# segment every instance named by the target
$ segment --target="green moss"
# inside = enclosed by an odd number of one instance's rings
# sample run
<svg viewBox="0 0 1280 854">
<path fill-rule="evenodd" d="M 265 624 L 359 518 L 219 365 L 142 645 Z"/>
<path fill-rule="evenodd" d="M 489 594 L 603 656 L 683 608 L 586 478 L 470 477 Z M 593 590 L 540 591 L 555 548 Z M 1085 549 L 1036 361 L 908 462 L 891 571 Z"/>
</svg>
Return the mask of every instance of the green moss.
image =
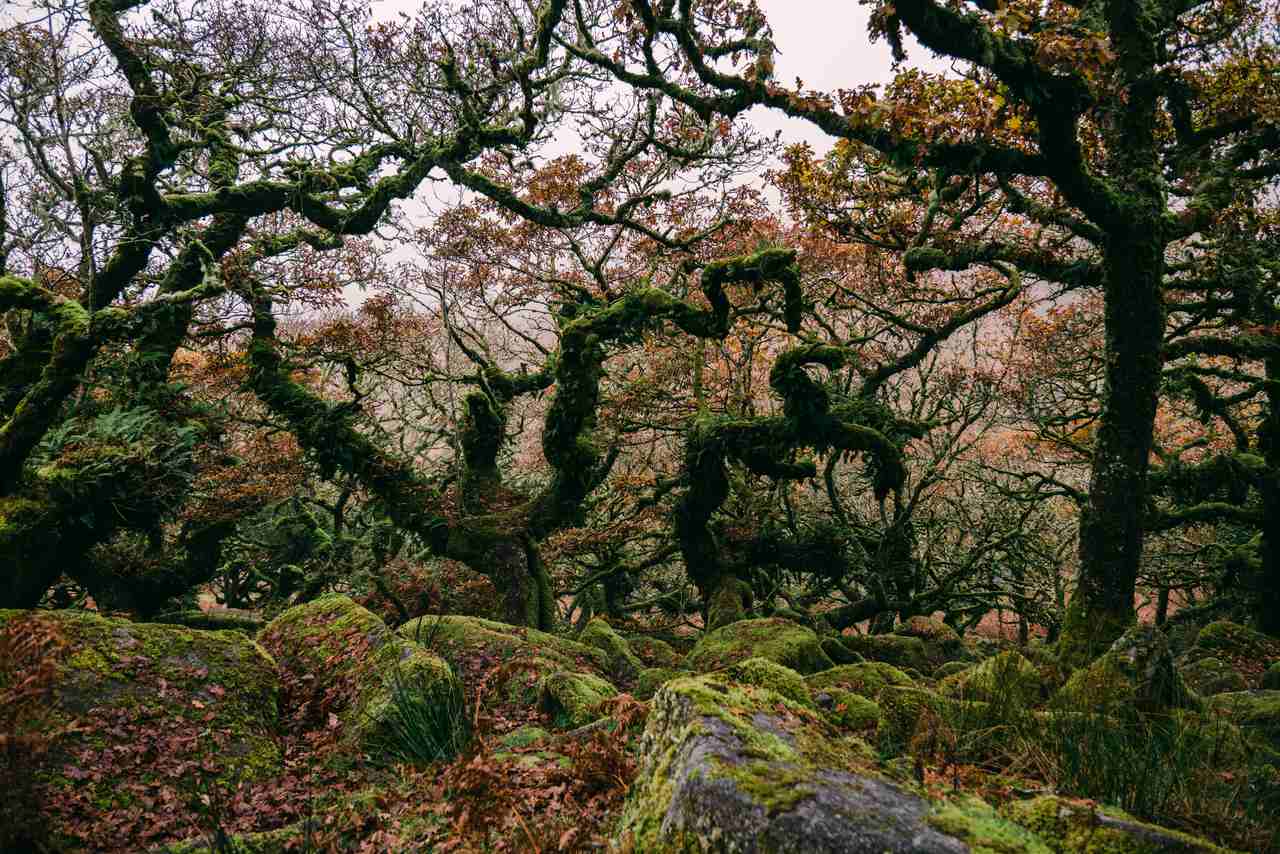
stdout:
<svg viewBox="0 0 1280 854">
<path fill-rule="evenodd" d="M 936 669 L 933 675 L 935 679 L 941 681 L 951 676 L 966 670 L 974 666 L 972 662 L 964 661 L 951 661 L 945 663 Z"/>
<path fill-rule="evenodd" d="M 1207 704 L 1212 712 L 1233 722 L 1245 730 L 1255 732 L 1270 742 L 1273 748 L 1280 750 L 1280 690 L 1256 690 L 1218 694 L 1207 699 Z"/>
<path fill-rule="evenodd" d="M 673 679 L 690 675 L 687 671 L 663 667 L 653 667 L 642 670 L 636 680 L 634 691 L 635 696 L 640 699 L 649 699 L 667 682 Z"/>
<path fill-rule="evenodd" d="M 1250 628 L 1228 621 L 1216 621 L 1205 626 L 1198 634 L 1195 643 L 1197 648 L 1213 652 L 1220 652 L 1230 656 L 1255 660 L 1267 661 L 1280 658 L 1280 642 Z"/>
<path fill-rule="evenodd" d="M 1249 687 L 1243 676 L 1217 657 L 1210 657 L 1198 658 L 1178 668 L 1180 675 L 1189 688 L 1202 697 L 1223 693 L 1243 691 Z"/>
<path fill-rule="evenodd" d="M 1012 801 L 1002 807 L 1001 814 L 1010 821 L 1028 829 L 1045 842 L 1054 854 L 1162 854 L 1170 851 L 1227 854 L 1224 849 L 1190 835 L 1138 821 L 1120 810 L 1098 807 L 1090 802 L 1076 802 L 1060 796 L 1045 795 L 1026 801 Z"/>
<path fill-rule="evenodd" d="M 891 665 L 881 662 L 864 662 L 856 664 L 841 665 L 820 673 L 809 676 L 806 680 L 810 688 L 815 691 L 831 688 L 838 688 L 874 700 L 886 686 L 913 686 L 913 680 L 901 670 Z"/>
<path fill-rule="evenodd" d="M 928 819 L 929 823 L 938 829 L 967 843 L 974 854 L 1050 854 L 1051 849 L 1039 838 L 1025 828 L 1011 822 L 997 814 L 995 810 L 983 801 L 970 797 L 938 804 Z"/>
<path fill-rule="evenodd" d="M 326 696 L 341 725 L 343 737 L 359 750 L 373 750 L 383 743 L 396 711 L 393 696 L 397 682 L 418 696 L 438 702 L 442 708 L 462 708 L 462 686 L 447 662 L 418 645 L 393 633 L 376 615 L 344 596 L 326 596 L 285 611 L 262 630 L 261 641 L 298 684 L 309 684 L 315 696 Z"/>
<path fill-rule="evenodd" d="M 1260 684 L 1262 689 L 1267 690 L 1280 690 L 1280 661 L 1270 665 L 1261 678 Z"/>
<path fill-rule="evenodd" d="M 815 693 L 815 701 L 827 720 L 835 726 L 845 729 L 859 731 L 870 729 L 876 726 L 881 716 L 880 708 L 877 703 L 857 694 L 837 688 L 828 688 Z"/>
<path fill-rule="evenodd" d="M 576 728 L 590 723 L 603 716 L 600 707 L 603 701 L 618 695 L 616 688 L 600 677 L 590 674 L 561 671 L 550 675 L 543 680 L 541 688 L 541 707 L 551 715 L 557 727 Z"/>
<path fill-rule="evenodd" d="M 530 725 L 526 725 L 502 736 L 498 740 L 499 744 L 510 749 L 517 749 L 526 748 L 543 741 L 551 739 L 551 733 L 541 727 Z"/>
<path fill-rule="evenodd" d="M 783 619 L 766 618 L 740 621 L 704 634 L 686 658 L 685 667 L 696 672 L 707 672 L 717 670 L 750 658 L 765 658 L 803 674 L 810 674 L 831 668 L 834 664 L 822 650 L 818 637 L 812 630 Z"/>
<path fill-rule="evenodd" d="M 900 668 L 913 668 L 924 673 L 932 672 L 936 662 L 931 661 L 924 641 L 919 638 L 899 635 L 849 635 L 840 639 L 850 651 L 860 655 L 866 660 L 887 663 Z"/>
<path fill-rule="evenodd" d="M 591 619 L 578 637 L 579 642 L 604 652 L 608 659 L 609 673 L 616 678 L 629 681 L 635 678 L 645 666 L 632 650 L 627 641 L 600 617 Z"/>
<path fill-rule="evenodd" d="M 58 749 L 42 756 L 30 773 L 43 785 L 78 790 L 91 810 L 64 816 L 56 799 L 49 806 L 48 824 L 54 836 L 83 829 L 83 822 L 99 817 L 94 814 L 128 807 L 138 795 L 170 786 L 194 768 L 204 768 L 215 781 L 254 780 L 278 774 L 282 763 L 275 732 L 279 689 L 274 661 L 256 644 L 238 632 L 196 630 L 103 617 L 87 612 L 59 611 L 23 612 L 0 612 L 0 623 L 28 620 L 50 621 L 69 646 L 59 664 L 51 702 L 53 719 L 40 718 L 40 725 L 75 723 L 78 729 L 59 740 Z M 96 776 L 81 780 L 87 770 Z M 26 724 L 16 721 L 20 733 Z"/>
<path fill-rule="evenodd" d="M 783 696 L 805 706 L 812 706 L 812 700 L 810 691 L 803 677 L 791 669 L 764 658 L 751 658 L 730 666 L 726 672 L 727 677 L 737 682 L 770 689 Z"/>
<path fill-rule="evenodd" d="M 1198 708 L 1198 700 L 1189 692 L 1175 668 L 1163 633 L 1154 627 L 1139 625 L 1131 628 L 1103 655 L 1084 668 L 1075 671 L 1054 697 L 1055 706 L 1069 710 L 1102 709 L 1120 703 L 1132 703 L 1142 712 L 1157 712 L 1172 708 Z"/>
<path fill-rule="evenodd" d="M 674 668 L 680 667 L 684 657 L 669 643 L 660 639 L 641 636 L 628 636 L 628 643 L 634 653 L 647 667 Z"/>
<path fill-rule="evenodd" d="M 882 712 L 877 731 L 881 742 L 888 749 L 899 750 L 905 747 L 926 721 L 931 721 L 928 725 L 960 730 L 976 728 L 991 717 L 991 711 L 988 703 L 948 698 L 920 688 L 889 686 L 881 691 L 878 702 Z"/>
<path fill-rule="evenodd" d="M 537 657 L 557 662 L 561 668 L 607 673 L 610 660 L 605 652 L 592 646 L 530 628 L 520 627 L 476 617 L 454 616 L 427 616 L 407 622 L 396 630 L 402 638 L 415 641 L 454 663 L 469 657 L 482 655 L 501 660 L 513 660 L 524 657 Z"/>
<path fill-rule="evenodd" d="M 942 679 L 939 685 L 940 693 L 953 697 L 989 702 L 1013 703 L 1023 707 L 1033 706 L 1042 699 L 1042 680 L 1038 669 L 1018 653 L 1010 651 L 1001 653 L 972 667 Z"/>
</svg>

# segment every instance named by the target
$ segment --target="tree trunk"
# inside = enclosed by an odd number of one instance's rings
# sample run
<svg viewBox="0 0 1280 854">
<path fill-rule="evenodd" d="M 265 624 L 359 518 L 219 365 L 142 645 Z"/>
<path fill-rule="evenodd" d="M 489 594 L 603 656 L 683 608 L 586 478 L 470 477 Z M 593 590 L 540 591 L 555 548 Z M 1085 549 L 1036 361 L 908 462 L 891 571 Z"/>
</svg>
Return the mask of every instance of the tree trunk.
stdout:
<svg viewBox="0 0 1280 854">
<path fill-rule="evenodd" d="M 1067 609 L 1060 647 L 1061 658 L 1069 667 L 1081 665 L 1107 649 L 1134 619 L 1134 596 L 1143 544 L 1143 517 L 1147 502 L 1147 478 L 1160 380 L 1164 314 L 1161 290 L 1164 244 L 1159 216 L 1163 203 L 1145 205 L 1147 216 L 1138 217 L 1136 204 L 1132 223 L 1106 247 L 1106 368 L 1103 398 L 1107 402 L 1100 418 L 1092 465 L 1089 500 L 1081 513 L 1079 545 L 1080 565 L 1076 587 Z"/>
<path fill-rule="evenodd" d="M 1268 382 L 1268 396 L 1267 417 L 1260 431 L 1259 444 L 1266 464 L 1260 489 L 1264 513 L 1262 531 L 1261 559 L 1256 581 L 1256 594 L 1253 599 L 1258 629 L 1270 635 L 1280 637 L 1280 358 L 1272 357 L 1266 362 L 1266 374 Z"/>
</svg>

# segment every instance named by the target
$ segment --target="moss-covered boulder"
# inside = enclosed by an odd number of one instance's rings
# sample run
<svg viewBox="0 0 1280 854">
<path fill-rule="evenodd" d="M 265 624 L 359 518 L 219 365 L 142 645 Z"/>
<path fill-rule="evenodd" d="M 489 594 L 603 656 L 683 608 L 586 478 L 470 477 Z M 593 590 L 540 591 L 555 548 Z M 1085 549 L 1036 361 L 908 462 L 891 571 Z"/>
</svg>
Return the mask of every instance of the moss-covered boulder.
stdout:
<svg viewBox="0 0 1280 854">
<path fill-rule="evenodd" d="M 579 642 L 604 652 L 608 660 L 609 673 L 615 679 L 630 683 L 645 666 L 625 639 L 619 634 L 602 618 L 596 617 L 589 621 L 577 638 Z"/>
<path fill-rule="evenodd" d="M 827 737 L 818 713 L 764 687 L 731 683 L 715 674 L 671 681 L 655 696 L 642 740 L 640 772 L 624 808 L 620 841 L 625 849 L 656 854 L 671 852 L 954 852 L 988 849 L 989 829 L 970 825 L 973 836 L 956 836 L 933 823 L 942 808 L 876 774 L 865 742 Z M 1004 832 L 1016 832 L 996 817 L 990 823 Z"/>
<path fill-rule="evenodd" d="M 925 656 L 934 668 L 947 662 L 968 658 L 967 650 L 960 636 L 953 628 L 934 618 L 922 616 L 913 616 L 893 630 L 895 635 L 918 638 L 925 644 Z"/>
<path fill-rule="evenodd" d="M 840 639 L 850 651 L 869 661 L 888 663 L 900 668 L 911 668 L 924 673 L 931 673 L 936 662 L 931 661 L 924 641 L 919 638 L 893 634 L 855 635 L 844 636 Z"/>
<path fill-rule="evenodd" d="M 1035 705 L 1042 699 L 1042 681 L 1040 672 L 1033 664 L 1017 652 L 1006 651 L 941 680 L 938 687 L 940 693 L 953 697 L 1003 704 L 1011 703 L 1024 707 Z"/>
<path fill-rule="evenodd" d="M 823 636 L 821 640 L 821 648 L 836 665 L 858 663 L 866 660 L 862 656 L 853 652 L 836 636 Z"/>
<path fill-rule="evenodd" d="M 628 644 L 635 655 L 647 667 L 678 668 L 683 661 L 684 656 L 669 643 L 661 639 L 638 635 L 627 636 Z"/>
<path fill-rule="evenodd" d="M 886 686 L 913 686 L 913 680 L 902 671 L 891 665 L 880 662 L 863 662 L 855 664 L 841 665 L 805 678 L 812 692 L 835 688 L 850 692 L 874 701 Z"/>
<path fill-rule="evenodd" d="M 478 617 L 444 615 L 423 617 L 404 623 L 396 631 L 403 638 L 417 642 L 456 665 L 472 657 L 492 662 L 507 662 L 522 658 L 536 657 L 556 662 L 564 668 L 604 674 L 608 670 L 610 662 L 605 652 L 590 645 L 530 628 L 512 625 Z"/>
<path fill-rule="evenodd" d="M 1207 699 L 1207 703 L 1211 712 L 1234 722 L 1247 732 L 1252 731 L 1268 741 L 1275 750 L 1280 751 L 1280 690 L 1253 690 L 1219 694 Z"/>
<path fill-rule="evenodd" d="M 1053 699 L 1057 707 L 1073 710 L 1098 709 L 1120 703 L 1133 703 L 1141 712 L 1154 712 L 1175 708 L 1198 708 L 1199 704 L 1193 693 L 1189 691 L 1176 669 L 1164 634 L 1157 628 L 1147 625 L 1135 625 L 1125 632 L 1106 653 L 1087 666 L 1073 673 Z"/>
<path fill-rule="evenodd" d="M 968 669 L 974 665 L 972 661 L 957 660 L 944 663 L 933 672 L 933 678 L 940 681 L 950 676 Z"/>
<path fill-rule="evenodd" d="M 672 679 L 690 675 L 688 671 L 664 667 L 650 667 L 641 671 L 635 682 L 633 692 L 636 697 L 643 700 L 650 699 L 664 684 Z"/>
<path fill-rule="evenodd" d="M 1195 647 L 1212 652 L 1220 652 L 1232 657 L 1242 657 L 1258 659 L 1273 659 L 1280 658 L 1280 642 L 1251 628 L 1230 621 L 1220 620 L 1204 626 L 1196 637 Z"/>
<path fill-rule="evenodd" d="M 813 702 L 810 690 L 803 677 L 795 671 L 764 658 L 754 658 L 731 665 L 726 672 L 726 677 L 735 682 L 768 688 L 801 705 L 810 706 Z"/>
<path fill-rule="evenodd" d="M 605 679 L 592 674 L 561 671 L 548 676 L 542 681 L 540 702 L 542 707 L 551 717 L 555 726 L 570 729 L 586 725 L 604 716 L 599 706 L 606 700 L 618 695 L 617 689 Z"/>
<path fill-rule="evenodd" d="M 1045 795 L 1024 801 L 1012 801 L 1000 811 L 1006 818 L 1030 830 L 1047 843 L 1054 854 L 1228 854 L 1227 850 L 1191 835 L 1142 822 L 1117 809 L 1098 806 L 1090 802 L 1076 802 L 1060 796 Z"/>
<path fill-rule="evenodd" d="M 1261 677 L 1260 684 L 1261 688 L 1265 690 L 1280 690 L 1280 661 L 1270 665 Z"/>
<path fill-rule="evenodd" d="M 1248 683 L 1242 675 L 1220 659 L 1211 656 L 1190 661 L 1178 667 L 1178 671 L 1189 688 L 1202 697 L 1223 693 L 1248 690 Z"/>
<path fill-rule="evenodd" d="M 704 634 L 685 659 L 684 666 L 691 671 L 703 673 L 722 669 L 750 658 L 765 658 L 803 674 L 810 674 L 831 668 L 834 664 L 822 649 L 817 635 L 811 629 L 781 618 L 762 618 L 735 622 Z"/>
<path fill-rule="evenodd" d="M 424 617 L 410 621 L 396 629 L 401 637 L 418 642 L 450 663 L 469 687 L 485 686 L 480 698 L 486 708 L 502 708 L 506 717 L 518 711 L 536 713 L 545 678 L 562 671 L 584 673 L 607 678 L 611 672 L 609 657 L 603 650 L 577 641 L 529 628 L 515 626 L 477 617 L 445 615 Z"/>
<path fill-rule="evenodd" d="M 840 728 L 859 732 L 872 729 L 877 726 L 881 715 L 880 707 L 877 703 L 857 694 L 834 687 L 820 689 L 812 695 L 812 702 L 823 714 L 827 721 Z"/>
<path fill-rule="evenodd" d="M 360 750 L 372 752 L 382 748 L 399 715 L 396 695 L 408 693 L 416 703 L 445 710 L 462 710 L 462 686 L 447 662 L 416 643 L 396 635 L 378 617 L 346 596 L 324 596 L 287 610 L 265 627 L 259 641 L 275 658 L 281 669 L 286 689 L 286 708 L 296 726 L 333 725 L 329 715 L 336 719 L 343 738 Z M 456 726 L 465 726 L 465 715 L 457 714 Z"/>
<path fill-rule="evenodd" d="M 921 688 L 889 686 L 880 692 L 878 702 L 881 714 L 878 724 L 878 734 L 885 745 L 893 749 L 900 749 L 908 745 L 916 734 L 924 727 L 940 730 L 956 728 L 960 721 L 979 722 L 989 717 L 988 704 L 980 702 L 954 699 Z"/>
<path fill-rule="evenodd" d="M 14 706 L 16 736 L 63 733 L 47 752 L 32 756 L 20 784 L 32 787 L 33 809 L 27 830 L 31 844 L 55 850 L 85 850 L 102 846 L 106 827 L 133 826 L 129 812 L 148 802 L 179 802 L 201 778 L 225 781 L 261 779 L 280 772 L 281 761 L 276 734 L 279 681 L 275 664 L 263 648 L 239 631 L 201 631 L 172 625 L 138 623 L 74 611 L 0 611 L 0 630 L 16 638 L 49 638 L 52 642 L 31 660 L 5 661 L 0 668 L 0 690 L 33 677 L 48 676 L 47 692 L 35 706 Z M 129 846 L 118 830 L 111 833 L 111 844 Z M 6 790 L 4 798 L 20 796 Z"/>
</svg>

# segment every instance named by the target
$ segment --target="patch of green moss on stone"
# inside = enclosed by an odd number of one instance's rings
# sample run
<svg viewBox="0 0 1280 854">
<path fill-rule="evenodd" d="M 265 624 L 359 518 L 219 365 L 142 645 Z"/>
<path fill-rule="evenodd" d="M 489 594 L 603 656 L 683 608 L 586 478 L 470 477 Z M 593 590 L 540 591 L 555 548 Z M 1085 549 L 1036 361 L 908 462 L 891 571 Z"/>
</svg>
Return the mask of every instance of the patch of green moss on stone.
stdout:
<svg viewBox="0 0 1280 854">
<path fill-rule="evenodd" d="M 279 689 L 274 661 L 256 644 L 238 632 L 196 630 L 103 617 L 87 611 L 8 612 L 0 616 L 4 623 L 32 619 L 52 622 L 69 647 L 59 664 L 52 694 L 54 721 L 42 719 L 42 723 L 76 723 L 76 730 L 62 737 L 54 751 L 43 756 L 31 772 L 38 785 L 79 790 L 92 812 L 62 816 L 60 800 L 51 801 L 47 823 L 55 838 L 74 838 L 95 810 L 104 813 L 129 807 L 137 795 L 173 786 L 184 769 L 202 768 L 214 781 L 255 780 L 280 772 L 281 757 L 274 733 Z"/>
<path fill-rule="evenodd" d="M 929 823 L 940 830 L 967 843 L 974 854 L 1050 854 L 1051 850 L 1043 841 L 1030 831 L 1000 816 L 991 806 L 975 798 L 967 797 L 938 804 L 928 819 Z"/>
<path fill-rule="evenodd" d="M 1256 690 L 1218 694 L 1208 699 L 1207 703 L 1212 712 L 1234 723 L 1246 731 L 1251 731 L 1268 740 L 1274 749 L 1280 750 L 1280 690 Z"/>
<path fill-rule="evenodd" d="M 685 667 L 696 672 L 711 672 L 750 658 L 765 658 L 803 674 L 810 674 L 831 668 L 834 664 L 822 649 L 818 637 L 811 629 L 781 618 L 766 618 L 735 622 L 704 634 L 686 658 Z"/>
<path fill-rule="evenodd" d="M 1230 656 L 1265 661 L 1280 658 L 1280 642 L 1250 628 L 1228 621 L 1216 621 L 1205 626 L 1199 633 L 1194 644 L 1198 648 L 1210 651 L 1219 651 Z"/>
<path fill-rule="evenodd" d="M 1247 690 L 1248 684 L 1244 676 L 1216 657 L 1211 656 L 1196 659 L 1178 668 L 1179 672 L 1187 686 L 1197 694 L 1203 697 L 1211 696 L 1217 694 Z"/>
<path fill-rule="evenodd" d="M 396 631 L 402 638 L 415 641 L 452 662 L 473 656 L 485 656 L 498 661 L 534 656 L 554 661 L 563 669 L 590 670 L 606 673 L 610 660 L 604 651 L 591 646 L 534 629 L 516 626 L 477 617 L 443 615 L 418 618 L 400 626 Z"/>
<path fill-rule="evenodd" d="M 770 689 L 787 698 L 805 706 L 812 705 L 810 691 L 803 677 L 795 671 L 764 658 L 753 658 L 731 665 L 725 673 L 733 681 Z"/>
<path fill-rule="evenodd" d="M 919 638 L 899 635 L 885 635 L 854 635 L 844 636 L 840 639 L 850 651 L 862 656 L 866 660 L 891 664 L 900 668 L 912 668 L 928 674 L 938 662 L 931 661 L 924 641 Z"/>
<path fill-rule="evenodd" d="M 683 656 L 669 643 L 660 639 L 641 636 L 631 636 L 626 639 L 632 651 L 647 667 L 678 668 L 683 660 Z"/>
<path fill-rule="evenodd" d="M 1000 811 L 1005 818 L 1033 832 L 1048 845 L 1053 854 L 1164 854 L 1171 851 L 1210 854 L 1229 854 L 1226 850 L 1191 835 L 1141 822 L 1120 810 L 1099 807 L 1089 802 L 1075 802 L 1063 797 L 1045 795 L 1030 800 L 1008 802 Z"/>
<path fill-rule="evenodd" d="M 987 659 L 972 667 L 942 679 L 939 685 L 939 692 L 948 696 L 987 702 L 1013 703 L 1021 707 L 1031 707 L 1041 700 L 1042 688 L 1041 676 L 1037 668 L 1017 652 L 1008 651 Z"/>
<path fill-rule="evenodd" d="M 590 723 L 603 716 L 600 707 L 603 701 L 618 695 L 615 687 L 601 677 L 590 674 L 560 671 L 543 679 L 541 694 L 541 705 L 551 716 L 557 727 L 576 728 Z"/>
<path fill-rule="evenodd" d="M 462 686 L 446 661 L 390 630 L 382 620 L 344 595 L 322 597 L 285 611 L 264 628 L 259 638 L 276 657 L 281 667 L 292 674 L 294 684 L 309 684 L 314 695 L 328 697 L 342 727 L 342 734 L 358 749 L 375 749 L 384 739 L 397 712 L 392 698 L 398 685 L 445 708 L 462 709 Z"/>
<path fill-rule="evenodd" d="M 607 656 L 610 675 L 616 678 L 628 681 L 633 680 L 644 667 L 625 639 L 600 617 L 591 619 L 578 637 L 579 642 L 600 650 Z"/>
<path fill-rule="evenodd" d="M 810 688 L 815 691 L 830 688 L 838 688 L 873 700 L 877 698 L 882 690 L 888 686 L 913 686 L 913 680 L 904 672 L 890 664 L 869 661 L 847 665 L 841 665 L 820 673 L 809 676 L 806 680 Z"/>
<path fill-rule="evenodd" d="M 663 667 L 652 667 L 642 670 L 636 680 L 634 691 L 635 696 L 640 699 L 649 699 L 667 682 L 673 679 L 690 675 L 687 671 Z"/>
<path fill-rule="evenodd" d="M 876 726 L 881 715 L 880 708 L 877 703 L 857 694 L 833 687 L 815 691 L 815 702 L 829 722 L 840 728 L 857 731 L 867 730 Z"/>
</svg>

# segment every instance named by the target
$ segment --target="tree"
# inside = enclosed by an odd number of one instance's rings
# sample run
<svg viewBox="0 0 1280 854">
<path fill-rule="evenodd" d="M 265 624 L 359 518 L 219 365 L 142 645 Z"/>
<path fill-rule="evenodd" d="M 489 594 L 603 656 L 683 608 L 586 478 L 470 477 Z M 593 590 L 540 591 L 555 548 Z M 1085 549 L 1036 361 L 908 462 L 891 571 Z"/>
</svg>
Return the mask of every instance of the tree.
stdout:
<svg viewBox="0 0 1280 854">
<path fill-rule="evenodd" d="M 1105 383 L 1086 505 L 1080 522 L 1080 570 L 1061 645 L 1065 660 L 1077 663 L 1111 642 L 1133 618 L 1133 597 L 1142 549 L 1148 471 L 1161 374 L 1169 252 L 1210 227 L 1232 200 L 1280 172 L 1273 23 L 1261 6 L 1206 2 L 1034 3 L 944 5 L 928 0 L 910 0 L 875 6 L 871 34 L 888 38 L 899 61 L 905 59 L 904 30 L 932 52 L 959 62 L 965 73 L 957 80 L 904 71 L 883 100 L 865 87 L 828 95 L 789 89 L 772 81 L 774 47 L 762 14 L 749 2 L 695 8 L 693 3 L 633 1 L 617 31 L 604 36 L 589 15 L 578 13 L 579 33 L 570 49 L 631 85 L 661 91 L 704 115 L 734 116 L 761 103 L 807 121 L 898 168 L 925 208 L 935 210 L 971 193 L 972 211 L 960 210 L 960 221 L 1013 219 L 1026 228 L 986 233 L 977 243 L 956 244 L 953 217 L 929 217 L 904 254 L 915 269 L 962 270 L 1005 263 L 1046 281 L 1100 288 L 1105 300 Z M 693 82 L 668 72 L 674 55 L 690 67 Z M 725 70 L 725 60 L 737 60 L 739 70 Z"/>
</svg>

